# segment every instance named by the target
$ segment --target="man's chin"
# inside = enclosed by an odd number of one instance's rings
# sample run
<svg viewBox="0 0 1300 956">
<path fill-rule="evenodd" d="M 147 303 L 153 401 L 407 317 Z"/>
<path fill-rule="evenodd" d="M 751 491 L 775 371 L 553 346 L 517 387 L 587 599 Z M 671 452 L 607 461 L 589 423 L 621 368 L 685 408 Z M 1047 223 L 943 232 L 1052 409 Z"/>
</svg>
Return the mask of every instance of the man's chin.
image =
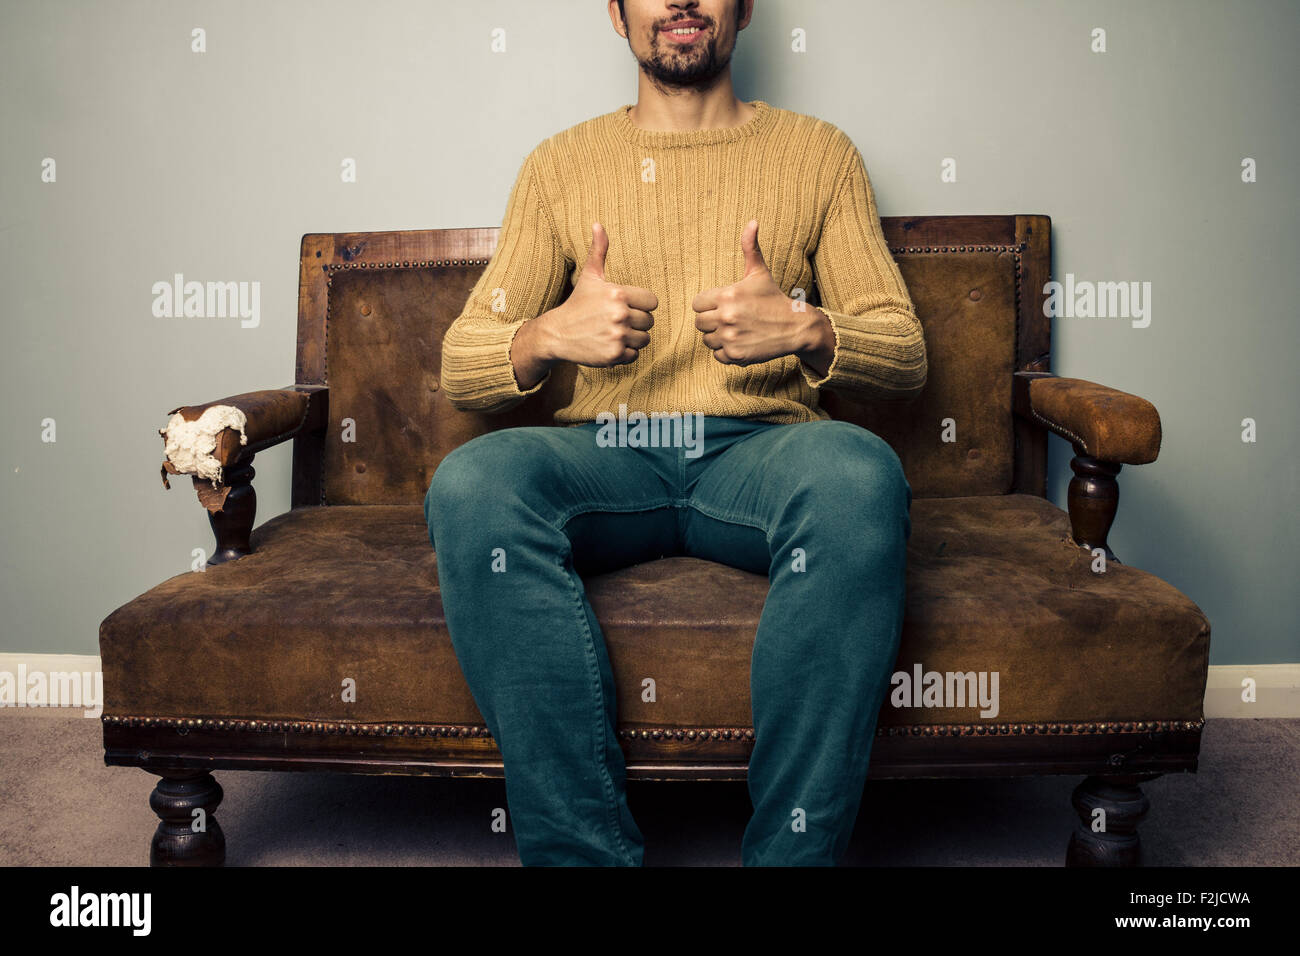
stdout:
<svg viewBox="0 0 1300 956">
<path fill-rule="evenodd" d="M 685 89 L 705 88 L 713 83 L 726 67 L 725 62 L 711 69 L 685 70 L 668 70 L 658 66 L 641 63 L 641 69 L 651 79 L 664 86 Z"/>
<path fill-rule="evenodd" d="M 689 76 L 667 75 L 651 71 L 648 76 L 663 86 L 685 89 L 693 89 L 707 85 L 714 78 L 710 76 Z"/>
</svg>

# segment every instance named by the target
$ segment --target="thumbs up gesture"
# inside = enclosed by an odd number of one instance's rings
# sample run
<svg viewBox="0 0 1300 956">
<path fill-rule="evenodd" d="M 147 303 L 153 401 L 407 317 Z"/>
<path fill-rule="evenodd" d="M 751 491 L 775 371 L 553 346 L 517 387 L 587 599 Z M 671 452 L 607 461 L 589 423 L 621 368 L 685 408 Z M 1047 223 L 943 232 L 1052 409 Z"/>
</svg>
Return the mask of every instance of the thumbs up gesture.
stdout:
<svg viewBox="0 0 1300 956">
<path fill-rule="evenodd" d="M 703 334 L 702 340 L 720 363 L 746 366 L 788 355 L 808 357 L 825 349 L 828 335 L 833 350 L 833 332 L 825 315 L 784 294 L 768 269 L 757 242 L 759 223 L 751 219 L 741 236 L 745 271 L 740 281 L 731 285 L 706 290 L 696 294 L 691 307 L 697 313 L 695 325 Z"/>
<path fill-rule="evenodd" d="M 542 325 L 538 350 L 547 362 L 562 360 L 589 367 L 609 367 L 631 363 L 651 340 L 648 330 L 653 326 L 652 311 L 659 307 L 657 296 L 646 288 L 609 283 L 605 277 L 605 260 L 609 245 L 609 236 L 599 222 L 592 224 L 592 247 L 567 301 L 540 317 Z"/>
</svg>

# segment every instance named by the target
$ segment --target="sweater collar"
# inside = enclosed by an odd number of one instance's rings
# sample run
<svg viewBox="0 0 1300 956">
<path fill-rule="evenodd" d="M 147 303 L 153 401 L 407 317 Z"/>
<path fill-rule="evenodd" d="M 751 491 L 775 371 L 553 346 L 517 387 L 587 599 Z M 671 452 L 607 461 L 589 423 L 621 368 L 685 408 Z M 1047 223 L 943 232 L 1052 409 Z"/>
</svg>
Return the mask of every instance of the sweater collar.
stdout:
<svg viewBox="0 0 1300 956">
<path fill-rule="evenodd" d="M 620 137 L 639 145 L 658 147 L 695 146 L 737 141 L 757 133 L 767 125 L 774 111 L 771 105 L 759 99 L 747 104 L 756 108 L 753 116 L 743 124 L 732 127 L 723 127 L 694 130 L 649 130 L 634 125 L 628 115 L 633 104 L 625 104 L 608 115 L 614 129 Z"/>
</svg>

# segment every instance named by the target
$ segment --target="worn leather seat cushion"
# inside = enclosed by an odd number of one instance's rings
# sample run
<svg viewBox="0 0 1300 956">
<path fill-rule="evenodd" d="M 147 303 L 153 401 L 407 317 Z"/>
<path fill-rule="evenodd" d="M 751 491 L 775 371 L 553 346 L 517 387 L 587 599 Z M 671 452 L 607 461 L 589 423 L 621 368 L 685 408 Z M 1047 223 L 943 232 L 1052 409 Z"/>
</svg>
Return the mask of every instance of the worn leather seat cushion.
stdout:
<svg viewBox="0 0 1300 956">
<path fill-rule="evenodd" d="M 436 568 L 420 506 L 302 507 L 269 520 L 253 532 L 254 553 L 237 561 L 173 577 L 115 611 L 100 626 L 107 716 L 217 717 L 483 725 L 461 673 L 443 619 Z M 1193 602 L 1151 573 L 1112 562 L 1102 574 L 1092 571 L 1092 555 L 1068 541 L 1068 515 L 1040 497 L 1017 494 L 914 500 L 909 548 L 907 606 L 901 650 L 893 671 L 998 672 L 999 710 L 994 717 L 980 717 L 978 707 L 897 707 L 886 701 L 880 726 L 1081 721 L 1199 720 L 1209 645 L 1209 623 Z M 617 680 L 620 724 L 623 728 L 750 727 L 749 662 L 768 583 L 759 575 L 690 557 L 671 557 L 588 578 L 587 589 L 606 636 Z M 657 701 L 642 702 L 641 683 L 646 674 L 656 677 Z M 343 681 L 356 680 L 356 702 L 343 701 Z"/>
</svg>

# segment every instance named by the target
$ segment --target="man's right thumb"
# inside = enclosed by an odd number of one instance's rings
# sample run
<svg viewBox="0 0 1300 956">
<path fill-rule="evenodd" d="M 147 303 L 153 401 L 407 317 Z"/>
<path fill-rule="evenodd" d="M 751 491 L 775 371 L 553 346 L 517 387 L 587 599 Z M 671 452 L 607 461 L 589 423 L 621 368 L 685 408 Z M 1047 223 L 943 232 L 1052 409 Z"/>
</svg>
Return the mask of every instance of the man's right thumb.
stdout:
<svg viewBox="0 0 1300 956">
<path fill-rule="evenodd" d="M 601 224 L 597 222 L 592 224 L 592 245 L 583 270 L 590 273 L 604 280 L 605 259 L 609 243 L 608 236 Z"/>
</svg>

